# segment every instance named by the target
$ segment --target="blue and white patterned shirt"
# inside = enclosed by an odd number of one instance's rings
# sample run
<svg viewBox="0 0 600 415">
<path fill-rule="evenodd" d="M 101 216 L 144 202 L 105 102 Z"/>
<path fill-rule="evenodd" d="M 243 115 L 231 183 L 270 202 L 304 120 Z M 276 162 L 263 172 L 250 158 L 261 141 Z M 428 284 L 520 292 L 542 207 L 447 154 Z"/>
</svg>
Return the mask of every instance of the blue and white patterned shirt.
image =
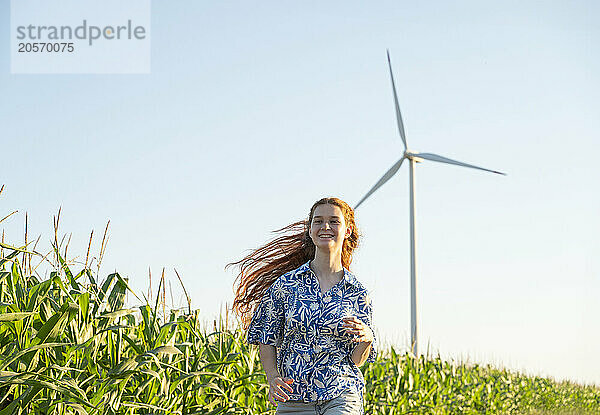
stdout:
<svg viewBox="0 0 600 415">
<path fill-rule="evenodd" d="M 355 316 L 369 326 L 372 331 L 372 305 L 367 291 L 354 275 L 344 267 L 344 277 L 326 293 L 322 294 L 316 274 L 310 269 L 309 261 L 298 268 L 282 275 L 267 289 L 255 310 L 248 330 L 247 339 L 248 344 L 264 344 L 277 346 L 277 368 L 280 376 L 293 378 L 294 382 L 290 384 L 293 392 L 285 391 L 293 401 L 313 402 L 332 399 L 347 391 L 356 391 L 363 397 L 364 379 L 361 371 L 351 359 L 351 353 L 357 345 L 343 327 L 342 317 Z M 377 355 L 377 344 L 376 339 L 372 343 L 367 362 L 374 362 Z"/>
</svg>

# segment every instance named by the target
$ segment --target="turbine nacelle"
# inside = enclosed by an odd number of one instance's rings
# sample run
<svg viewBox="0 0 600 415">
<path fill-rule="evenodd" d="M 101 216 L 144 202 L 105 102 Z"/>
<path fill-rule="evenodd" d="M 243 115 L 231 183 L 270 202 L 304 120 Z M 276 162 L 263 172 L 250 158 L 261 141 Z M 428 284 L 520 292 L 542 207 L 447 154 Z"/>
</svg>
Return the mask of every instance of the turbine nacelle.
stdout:
<svg viewBox="0 0 600 415">
<path fill-rule="evenodd" d="M 419 163 L 423 161 L 425 159 L 418 157 L 419 153 L 410 151 L 411 150 L 405 150 L 404 154 L 404 158 L 406 158 L 412 160 L 417 163 Z"/>
</svg>

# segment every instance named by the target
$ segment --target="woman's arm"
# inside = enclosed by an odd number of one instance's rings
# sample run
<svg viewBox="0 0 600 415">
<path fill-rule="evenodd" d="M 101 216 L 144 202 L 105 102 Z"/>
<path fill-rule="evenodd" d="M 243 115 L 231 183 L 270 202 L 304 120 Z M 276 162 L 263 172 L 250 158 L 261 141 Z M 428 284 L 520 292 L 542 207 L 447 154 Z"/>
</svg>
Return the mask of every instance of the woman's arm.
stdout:
<svg viewBox="0 0 600 415">
<path fill-rule="evenodd" d="M 354 349 L 351 355 L 351 359 L 356 365 L 358 367 L 362 366 L 368 357 L 370 352 L 372 342 L 359 342 Z"/>
<path fill-rule="evenodd" d="M 351 356 L 352 361 L 359 367 L 363 365 L 366 361 L 374 363 L 377 355 L 377 341 L 372 327 L 373 315 L 373 311 L 372 302 L 367 291 L 364 291 L 359 298 L 358 305 L 357 316 L 346 319 L 345 323 L 350 326 L 350 333 L 356 336 L 353 339 L 357 344 L 352 351 Z"/>
<path fill-rule="evenodd" d="M 266 345 L 259 342 L 259 353 L 262 365 L 266 375 L 269 386 L 269 392 L 268 396 L 269 400 L 273 405 L 277 405 L 278 400 L 284 402 L 288 400 L 289 396 L 286 392 L 292 393 L 293 391 L 289 383 L 293 382 L 292 378 L 283 379 L 280 375 L 276 367 L 276 347 L 272 345 Z"/>
<path fill-rule="evenodd" d="M 281 377 L 276 367 L 276 347 L 272 345 L 259 344 L 259 355 L 268 381 L 276 377 Z"/>
</svg>

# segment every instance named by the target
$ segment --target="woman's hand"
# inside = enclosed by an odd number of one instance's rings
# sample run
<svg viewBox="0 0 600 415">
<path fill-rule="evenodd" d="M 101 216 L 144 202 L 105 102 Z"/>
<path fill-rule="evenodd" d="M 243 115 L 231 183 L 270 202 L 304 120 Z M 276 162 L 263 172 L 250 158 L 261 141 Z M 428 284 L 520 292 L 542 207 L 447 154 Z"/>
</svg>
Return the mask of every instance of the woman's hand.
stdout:
<svg viewBox="0 0 600 415">
<path fill-rule="evenodd" d="M 374 342 L 374 336 L 372 331 L 369 326 L 364 323 L 356 317 L 351 316 L 342 318 L 344 322 L 343 326 L 346 330 L 346 333 L 357 336 L 352 339 L 352 341 L 357 342 Z"/>
<path fill-rule="evenodd" d="M 277 401 L 285 402 L 290 398 L 284 391 L 284 389 L 290 392 L 293 392 L 292 387 L 288 385 L 295 381 L 291 378 L 283 378 L 279 376 L 275 376 L 269 380 L 269 392 L 268 399 L 273 405 L 277 405 Z"/>
</svg>

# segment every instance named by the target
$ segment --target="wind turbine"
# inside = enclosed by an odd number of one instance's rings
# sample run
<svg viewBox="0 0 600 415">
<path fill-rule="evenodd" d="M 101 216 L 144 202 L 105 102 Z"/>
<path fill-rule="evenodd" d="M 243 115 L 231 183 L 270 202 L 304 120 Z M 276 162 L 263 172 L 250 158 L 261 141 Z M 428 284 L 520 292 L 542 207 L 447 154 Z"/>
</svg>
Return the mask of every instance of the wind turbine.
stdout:
<svg viewBox="0 0 600 415">
<path fill-rule="evenodd" d="M 415 228 L 415 183 L 414 176 L 415 164 L 423 161 L 423 159 L 444 163 L 467 167 L 504 175 L 507 175 L 501 172 L 484 168 L 454 160 L 432 153 L 421 153 L 408 150 L 406 138 L 395 86 L 392 70 L 390 58 L 388 49 L 387 55 L 393 92 L 398 130 L 404 146 L 404 152 L 402 156 L 381 178 L 358 203 L 353 209 L 356 209 L 370 196 L 379 188 L 389 180 L 400 168 L 405 159 L 409 159 L 410 215 L 410 233 L 411 273 L 411 350 L 414 356 L 418 356 L 417 315 L 416 259 Z"/>
</svg>

